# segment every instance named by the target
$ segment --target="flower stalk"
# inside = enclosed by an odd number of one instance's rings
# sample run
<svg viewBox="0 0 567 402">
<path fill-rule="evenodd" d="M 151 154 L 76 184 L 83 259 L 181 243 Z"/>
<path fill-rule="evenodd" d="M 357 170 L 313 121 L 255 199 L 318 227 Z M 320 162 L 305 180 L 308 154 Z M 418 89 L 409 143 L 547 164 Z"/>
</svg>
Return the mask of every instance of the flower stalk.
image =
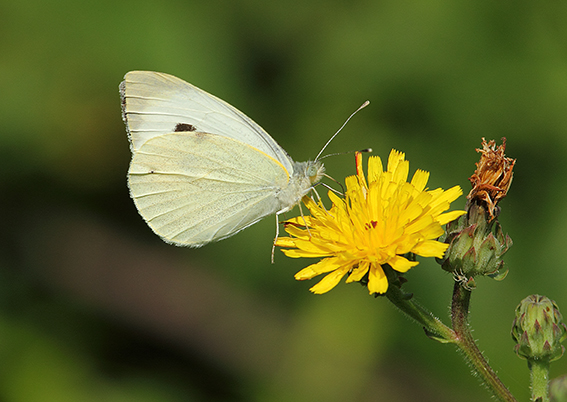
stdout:
<svg viewBox="0 0 567 402">
<path fill-rule="evenodd" d="M 398 286 L 391 286 L 385 295 L 399 310 L 422 326 L 427 336 L 432 339 L 442 343 L 453 343 L 463 354 L 465 358 L 486 387 L 498 400 L 505 402 L 516 402 L 515 398 L 490 366 L 475 342 L 470 329 L 468 317 L 471 292 L 459 283 L 455 281 L 451 310 L 452 329 L 442 323 L 440 319 L 416 302 Z"/>
<path fill-rule="evenodd" d="M 457 340 L 454 331 L 450 328 L 443 324 L 439 318 L 419 304 L 411 297 L 413 295 L 404 293 L 399 286 L 391 286 L 385 295 L 388 299 L 393 304 L 402 312 L 422 326 L 427 336 L 442 343 L 455 343 Z"/>
<path fill-rule="evenodd" d="M 528 365 L 530 370 L 531 392 L 532 397 L 531 398 L 532 401 L 543 402 L 550 402 L 549 393 L 549 375 L 550 361 L 529 361 Z"/>
<path fill-rule="evenodd" d="M 467 289 L 458 282 L 455 282 L 451 309 L 451 315 L 452 325 L 456 340 L 455 344 L 463 353 L 466 359 L 470 364 L 486 386 L 493 394 L 497 398 L 502 401 L 512 402 L 516 400 L 507 388 L 501 381 L 482 354 L 475 342 L 470 329 L 468 317 L 471 294 L 471 290 Z"/>
</svg>

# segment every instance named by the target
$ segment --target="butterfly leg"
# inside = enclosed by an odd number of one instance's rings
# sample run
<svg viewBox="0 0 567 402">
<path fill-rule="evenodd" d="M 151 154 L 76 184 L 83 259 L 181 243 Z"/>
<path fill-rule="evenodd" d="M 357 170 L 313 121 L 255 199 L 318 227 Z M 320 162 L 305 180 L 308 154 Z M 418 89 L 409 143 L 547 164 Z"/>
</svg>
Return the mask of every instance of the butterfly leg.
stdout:
<svg viewBox="0 0 567 402">
<path fill-rule="evenodd" d="M 309 227 L 306 220 L 304 215 L 303 212 L 302 207 L 300 202 L 298 205 L 299 206 L 300 214 L 301 216 L 308 233 L 311 238 L 311 233 L 309 229 Z"/>
<path fill-rule="evenodd" d="M 276 213 L 276 234 L 273 243 L 271 254 L 271 263 L 274 264 L 274 256 L 275 252 L 276 242 L 279 236 L 279 214 Z"/>
</svg>

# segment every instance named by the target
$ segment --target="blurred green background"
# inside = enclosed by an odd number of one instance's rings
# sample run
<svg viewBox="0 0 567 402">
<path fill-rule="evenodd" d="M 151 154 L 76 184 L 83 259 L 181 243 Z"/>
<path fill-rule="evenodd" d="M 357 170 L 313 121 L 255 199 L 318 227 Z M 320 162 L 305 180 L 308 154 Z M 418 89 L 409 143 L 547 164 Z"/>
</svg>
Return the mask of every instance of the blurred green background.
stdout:
<svg viewBox="0 0 567 402">
<path fill-rule="evenodd" d="M 293 274 L 309 263 L 276 255 L 276 264 L 269 264 L 274 230 L 274 219 L 267 219 L 227 240 L 194 250 L 168 246 L 152 233 L 137 212 L 125 186 L 130 152 L 120 113 L 118 85 L 127 71 L 138 69 L 161 71 L 176 75 L 230 102 L 262 125 L 297 161 L 312 159 L 353 110 L 369 98 L 371 105 L 357 115 L 327 149 L 330 153 L 371 147 L 384 159 L 393 147 L 406 152 L 411 168 L 431 171 L 430 188 L 461 185 L 467 194 L 481 139 L 507 138 L 507 155 L 518 159 L 512 189 L 502 204 L 501 222 L 516 244 L 505 257 L 511 272 L 503 283 L 480 278 L 472 300 L 472 322 L 479 345 L 503 380 L 519 399 L 528 400 L 528 371 L 525 362 L 514 356 L 510 330 L 515 306 L 533 292 L 550 296 L 567 314 L 567 266 L 563 255 L 567 236 L 567 24 L 567 3 L 468 1 L 222 1 L 19 1 L 0 2 L 0 204 L 3 214 L 0 244 L 0 401 L 164 401 L 484 401 L 490 398 L 452 347 L 429 340 L 418 326 L 402 317 L 383 298 L 372 298 L 358 284 L 342 285 L 322 297 L 307 292 L 313 282 L 294 282 Z M 446 322 L 453 280 L 432 261 L 423 261 L 408 273 L 407 289 Z M 352 154 L 326 159 L 327 173 L 340 180 L 355 171 Z M 567 372 L 566 357 L 551 365 L 552 378 Z M 464 196 L 453 207 L 463 208 Z"/>
</svg>

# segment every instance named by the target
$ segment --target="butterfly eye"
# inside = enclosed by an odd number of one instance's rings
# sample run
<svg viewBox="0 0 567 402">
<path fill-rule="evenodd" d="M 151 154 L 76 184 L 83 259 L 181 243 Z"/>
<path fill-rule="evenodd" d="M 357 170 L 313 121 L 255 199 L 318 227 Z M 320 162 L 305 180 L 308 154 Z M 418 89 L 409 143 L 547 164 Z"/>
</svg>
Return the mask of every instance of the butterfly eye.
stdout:
<svg viewBox="0 0 567 402">
<path fill-rule="evenodd" d="M 319 162 L 308 162 L 308 165 L 305 171 L 305 174 L 309 179 L 312 185 L 313 184 L 319 181 L 323 174 L 324 170 L 324 169 L 323 165 Z"/>
<path fill-rule="evenodd" d="M 308 166 L 306 173 L 309 178 L 316 176 L 318 172 L 318 170 L 317 166 L 313 165 L 309 165 L 311 166 Z"/>
</svg>

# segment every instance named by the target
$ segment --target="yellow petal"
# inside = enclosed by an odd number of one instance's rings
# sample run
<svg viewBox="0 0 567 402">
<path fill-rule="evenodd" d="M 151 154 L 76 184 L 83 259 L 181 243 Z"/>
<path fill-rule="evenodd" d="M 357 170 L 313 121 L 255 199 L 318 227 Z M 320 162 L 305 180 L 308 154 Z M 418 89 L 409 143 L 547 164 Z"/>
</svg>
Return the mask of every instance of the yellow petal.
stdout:
<svg viewBox="0 0 567 402">
<path fill-rule="evenodd" d="M 344 267 L 334 271 L 327 275 L 318 283 L 314 286 L 310 288 L 310 291 L 316 294 L 321 294 L 327 292 L 336 286 L 348 271 L 348 267 Z"/>
<path fill-rule="evenodd" d="M 412 250 L 412 252 L 423 257 L 434 257 L 441 258 L 444 254 L 449 245 L 435 240 L 426 240 L 417 244 Z"/>
<path fill-rule="evenodd" d="M 419 235 L 424 239 L 433 239 L 437 238 L 443 234 L 444 232 L 443 228 L 436 222 L 432 222 L 431 224 L 424 228 L 423 228 L 419 231 Z"/>
<path fill-rule="evenodd" d="M 294 217 L 286 220 L 285 222 L 284 220 L 284 227 L 295 225 L 298 226 L 303 227 L 307 224 L 309 226 L 311 226 L 311 217 L 309 216 L 297 216 L 299 217 Z"/>
<path fill-rule="evenodd" d="M 433 201 L 429 204 L 430 208 L 428 212 L 429 214 L 435 217 L 439 216 L 439 215 L 450 208 L 450 204 L 447 200 L 441 203 L 437 203 Z"/>
<path fill-rule="evenodd" d="M 295 240 L 289 237 L 278 237 L 276 240 L 275 244 L 277 247 L 281 247 L 290 248 L 295 247 Z"/>
<path fill-rule="evenodd" d="M 370 294 L 378 293 L 382 294 L 386 292 L 388 288 L 388 282 L 384 272 L 381 266 L 376 264 L 372 264 L 370 268 L 369 275 L 368 289 Z"/>
<path fill-rule="evenodd" d="M 344 206 L 344 202 L 343 199 L 339 198 L 336 194 L 330 191 L 328 192 L 328 196 L 333 205 L 338 207 L 342 207 Z"/>
<path fill-rule="evenodd" d="M 285 225 L 284 230 L 290 235 L 297 238 L 309 238 L 309 233 L 306 229 L 300 228 L 294 224 L 289 224 Z"/>
<path fill-rule="evenodd" d="M 346 283 L 352 283 L 350 282 L 360 281 L 368 271 L 370 264 L 368 261 L 362 261 L 358 264 L 360 265 L 352 271 L 346 281 Z"/>
<path fill-rule="evenodd" d="M 465 214 L 466 214 L 466 211 L 460 210 L 456 210 L 446 213 L 442 214 L 436 217 L 436 221 L 441 225 L 444 225 L 452 221 Z"/>
<path fill-rule="evenodd" d="M 428 215 L 421 217 L 405 227 L 405 233 L 415 233 L 420 232 L 424 230 L 433 224 L 434 224 L 439 227 L 441 226 L 436 222 L 432 216 Z"/>
<path fill-rule="evenodd" d="M 381 159 L 379 157 L 375 157 L 373 158 L 369 158 L 368 161 L 368 179 L 370 183 L 380 180 L 379 179 L 383 172 L 383 167 Z"/>
<path fill-rule="evenodd" d="M 356 168 L 357 180 L 359 184 L 362 188 L 366 189 L 368 188 L 364 174 L 362 164 L 362 155 L 360 152 L 356 152 L 355 155 L 355 162 Z"/>
<path fill-rule="evenodd" d="M 413 179 L 412 177 L 411 183 L 415 188 L 418 192 L 422 192 L 425 188 L 427 184 L 430 174 L 429 172 L 418 169 L 414 174 Z"/>
<path fill-rule="evenodd" d="M 424 209 L 428 209 L 429 211 L 430 207 L 429 204 L 430 204 L 434 197 L 431 193 L 427 191 L 423 191 L 416 195 L 413 202 L 419 205 Z"/>
<path fill-rule="evenodd" d="M 317 204 L 312 198 L 308 196 L 304 196 L 302 199 L 303 202 L 306 206 L 309 209 L 313 208 L 316 209 L 318 208 Z"/>
<path fill-rule="evenodd" d="M 445 196 L 447 201 L 452 202 L 454 201 L 461 196 L 463 192 L 460 186 L 457 185 L 445 191 Z"/>
<path fill-rule="evenodd" d="M 409 173 L 409 161 L 404 160 L 400 160 L 398 165 L 395 171 L 393 176 L 392 181 L 396 183 L 405 183 L 407 180 Z"/>
<path fill-rule="evenodd" d="M 329 253 L 317 252 L 309 252 L 301 250 L 296 249 L 292 249 L 290 250 L 281 250 L 287 257 L 294 258 L 314 258 L 329 257 Z"/>
<path fill-rule="evenodd" d="M 435 199 L 432 203 L 433 207 L 439 204 L 450 203 L 454 201 L 462 195 L 462 189 L 458 185 L 444 191 L 442 189 L 438 189 L 434 190 L 436 192 L 430 192 L 434 194 Z"/>
<path fill-rule="evenodd" d="M 405 154 L 401 152 L 394 149 L 392 149 L 389 155 L 388 160 L 387 167 L 387 171 L 391 173 L 395 171 L 397 168 L 399 163 L 405 159 Z"/>
<path fill-rule="evenodd" d="M 419 264 L 418 262 L 410 261 L 403 257 L 397 255 L 388 260 L 388 264 L 395 270 L 402 273 L 406 272 L 411 268 Z"/>
<path fill-rule="evenodd" d="M 415 221 L 424 211 L 423 206 L 414 200 L 415 201 L 410 203 L 406 209 L 402 211 L 399 215 L 399 222 L 402 224 L 409 222 Z"/>
<path fill-rule="evenodd" d="M 307 267 L 296 273 L 295 278 L 297 280 L 302 280 L 311 279 L 316 276 L 325 273 L 338 269 L 340 265 L 337 258 L 326 258 L 316 263 L 311 265 Z"/>
<path fill-rule="evenodd" d="M 314 253 L 322 253 L 324 254 L 329 252 L 330 250 L 329 249 L 325 247 L 321 247 L 320 245 L 316 244 L 308 238 L 306 239 L 302 239 L 296 238 L 294 239 L 295 247 L 298 249 L 305 252 Z"/>
<path fill-rule="evenodd" d="M 345 182 L 347 189 L 347 194 L 350 193 L 356 193 L 360 191 L 361 187 L 357 177 L 355 176 L 349 176 L 345 178 Z"/>
</svg>

